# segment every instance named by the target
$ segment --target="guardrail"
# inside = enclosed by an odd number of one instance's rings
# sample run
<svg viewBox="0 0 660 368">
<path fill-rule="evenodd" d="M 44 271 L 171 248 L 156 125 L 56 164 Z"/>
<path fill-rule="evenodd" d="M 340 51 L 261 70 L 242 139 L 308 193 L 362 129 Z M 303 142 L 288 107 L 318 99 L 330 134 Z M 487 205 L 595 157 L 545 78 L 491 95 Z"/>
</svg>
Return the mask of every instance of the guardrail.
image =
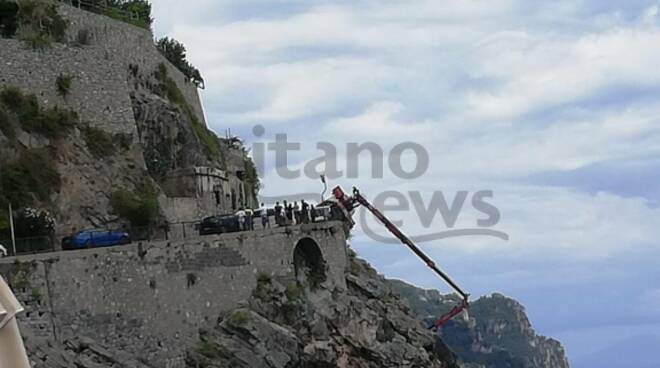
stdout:
<svg viewBox="0 0 660 368">
<path fill-rule="evenodd" d="M 157 241 L 180 240 L 199 237 L 197 225 L 199 221 L 182 222 L 168 223 L 161 226 L 132 227 L 126 228 L 101 227 L 92 229 L 94 234 L 99 234 L 105 231 L 124 231 L 128 233 L 131 241 Z M 71 233 L 56 233 L 58 234 L 28 237 L 20 237 L 15 239 L 16 249 L 16 255 L 36 254 L 55 251 L 63 248 L 63 240 L 72 235 Z M 12 242 L 9 238 L 7 239 L 0 239 L 0 245 L 7 249 L 8 255 L 13 255 Z"/>
<path fill-rule="evenodd" d="M 120 19 L 130 22 L 140 20 L 140 15 L 136 12 L 132 12 L 112 6 L 109 6 L 106 0 L 57 0 L 60 2 L 88 11 L 98 14 L 101 14 L 109 16 L 113 18 Z"/>
</svg>

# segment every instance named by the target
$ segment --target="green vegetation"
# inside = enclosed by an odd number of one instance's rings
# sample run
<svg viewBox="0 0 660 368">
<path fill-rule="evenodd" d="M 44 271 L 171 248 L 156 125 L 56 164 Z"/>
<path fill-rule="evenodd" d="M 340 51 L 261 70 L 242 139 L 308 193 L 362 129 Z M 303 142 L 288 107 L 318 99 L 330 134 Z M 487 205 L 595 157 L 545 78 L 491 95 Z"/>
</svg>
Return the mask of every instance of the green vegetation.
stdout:
<svg viewBox="0 0 660 368">
<path fill-rule="evenodd" d="M 113 136 L 101 129 L 95 127 L 87 126 L 81 129 L 87 146 L 90 151 L 95 157 L 100 158 L 107 157 L 113 155 L 116 151 L 114 143 Z"/>
<path fill-rule="evenodd" d="M 2 190 L 0 194 L 0 204 L 7 204 L 10 200 L 14 208 L 18 208 L 32 205 L 35 201 L 48 202 L 53 192 L 59 191 L 61 184 L 60 176 L 55 168 L 54 153 L 48 148 L 41 148 L 39 149 L 31 149 L 23 151 L 17 159 L 5 165 L 1 168 L 2 174 L 0 179 Z"/>
<path fill-rule="evenodd" d="M 105 13 L 109 17 L 127 22 L 139 27 L 146 29 L 150 29 L 154 19 L 151 16 L 151 5 L 148 1 L 142 0 L 107 0 L 108 8 Z"/>
<path fill-rule="evenodd" d="M 57 8 L 55 4 L 47 1 L 35 0 L 20 0 L 18 3 L 18 33 L 19 37 L 25 41 L 35 49 L 43 49 L 50 46 L 51 42 L 65 42 L 65 35 L 68 24 L 57 12 Z"/>
<path fill-rule="evenodd" d="M 249 321 L 249 316 L 247 311 L 243 310 L 236 310 L 229 316 L 228 321 L 231 325 L 236 326 L 241 326 L 245 324 Z"/>
<path fill-rule="evenodd" d="M 218 346 L 206 340 L 203 340 L 200 344 L 198 348 L 198 352 L 202 355 L 208 358 L 215 358 L 220 354 L 220 350 Z"/>
<path fill-rule="evenodd" d="M 290 282 L 290 283 L 286 285 L 285 295 L 286 295 L 290 302 L 298 299 L 302 296 L 303 292 L 296 282 Z"/>
<path fill-rule="evenodd" d="M 17 31 L 18 25 L 18 5 L 15 1 L 7 0 L 0 0 L 0 37 L 7 38 L 13 37 Z"/>
<path fill-rule="evenodd" d="M 101 1 L 93 1 L 94 5 L 87 2 L 82 3 L 77 0 L 72 0 L 72 5 L 88 11 L 107 16 L 111 18 L 126 22 L 142 28 L 150 30 L 153 20 L 151 16 L 151 5 L 148 1 L 142 0 L 107 0 L 104 5 Z"/>
<path fill-rule="evenodd" d="M 128 133 L 119 133 L 115 134 L 115 139 L 122 151 L 126 151 L 130 149 L 133 141 L 133 138 L 132 134 Z"/>
<path fill-rule="evenodd" d="M 271 281 L 271 277 L 269 274 L 261 272 L 258 276 L 257 281 L 261 283 L 270 283 Z"/>
<path fill-rule="evenodd" d="M 150 183 L 144 183 L 136 187 L 133 191 L 122 189 L 113 192 L 110 199 L 110 204 L 114 212 L 119 216 L 129 221 L 133 227 L 139 227 L 147 226 L 154 222 L 160 211 L 158 202 L 156 189 Z"/>
<path fill-rule="evenodd" d="M 177 86 L 175 81 L 168 76 L 166 65 L 161 62 L 153 73 L 154 77 L 159 83 L 153 87 L 153 91 L 160 96 L 166 98 L 171 102 L 178 106 L 189 120 L 196 135 L 208 155 L 214 158 L 222 158 L 222 151 L 218 137 L 201 123 L 198 119 L 189 103 L 186 100 L 183 94 Z"/>
<path fill-rule="evenodd" d="M 37 287 L 33 287 L 31 290 L 32 299 L 35 300 L 41 300 L 41 293 L 39 288 Z"/>
<path fill-rule="evenodd" d="M 17 121 L 15 115 L 11 114 L 8 110 L 0 106 L 0 132 L 10 139 L 14 139 L 16 135 L 16 130 L 18 122 Z"/>
<path fill-rule="evenodd" d="M 168 171 L 174 167 L 173 156 L 172 150 L 174 146 L 174 140 L 170 137 L 166 137 L 164 140 L 157 144 L 146 147 L 145 146 L 144 153 L 145 162 L 150 175 L 157 180 L 162 180 Z"/>
<path fill-rule="evenodd" d="M 165 37 L 160 39 L 156 43 L 157 49 L 178 69 L 187 77 L 189 81 L 199 87 L 203 86 L 204 82 L 198 69 L 188 62 L 186 58 L 186 51 L 183 44 L 172 38 Z"/>
<path fill-rule="evenodd" d="M 37 265 L 36 261 L 26 262 L 20 262 L 17 258 L 9 268 L 6 275 L 9 285 L 13 288 L 27 288 L 31 287 L 29 280 L 33 272 L 35 272 Z"/>
<path fill-rule="evenodd" d="M 20 237 L 43 236 L 43 242 L 32 240 L 23 244 L 16 244 L 19 250 L 30 250 L 49 249 L 51 244 L 49 236 L 52 226 L 52 218 L 46 212 L 28 209 L 32 206 L 48 207 L 53 193 L 60 191 L 61 179 L 56 167 L 57 153 L 52 145 L 41 148 L 25 149 L 16 144 L 16 137 L 20 130 L 40 135 L 51 140 L 57 140 L 64 137 L 76 124 L 77 116 L 73 111 L 54 108 L 41 109 L 34 95 L 24 95 L 19 89 L 12 87 L 5 87 L 0 90 L 0 132 L 9 139 L 8 145 L 15 146 L 16 157 L 6 161 L 4 157 L 0 157 L 0 208 L 6 208 L 10 202 L 17 211 L 15 217 L 16 234 Z M 8 217 L 5 212 L 0 212 L 0 237 L 7 237 L 9 226 Z"/>
<path fill-rule="evenodd" d="M 55 107 L 48 109 L 41 109 L 34 94 L 25 95 L 18 89 L 14 87 L 5 87 L 0 92 L 0 129 L 5 135 L 14 137 L 17 125 L 27 132 L 38 134 L 48 139 L 57 140 L 66 136 L 76 125 L 78 120 L 78 116 L 76 112 L 70 109 L 62 109 Z"/>
<path fill-rule="evenodd" d="M 326 281 L 327 278 L 324 272 L 320 272 L 312 271 L 307 274 L 307 280 L 311 291 L 312 290 L 316 290 L 320 287 L 322 283 Z"/>
<path fill-rule="evenodd" d="M 70 93 L 72 81 L 72 77 L 68 75 L 64 75 L 60 73 L 56 79 L 56 87 L 58 95 L 59 95 L 64 98 Z"/>
</svg>

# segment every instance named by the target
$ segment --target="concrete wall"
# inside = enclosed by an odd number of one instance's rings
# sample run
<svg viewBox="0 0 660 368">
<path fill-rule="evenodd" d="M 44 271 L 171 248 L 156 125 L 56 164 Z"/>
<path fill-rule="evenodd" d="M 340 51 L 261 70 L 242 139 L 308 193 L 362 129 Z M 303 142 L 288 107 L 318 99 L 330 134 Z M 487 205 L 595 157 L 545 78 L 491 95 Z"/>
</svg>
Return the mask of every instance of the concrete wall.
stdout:
<svg viewBox="0 0 660 368">
<path fill-rule="evenodd" d="M 205 123 L 197 88 L 186 80 L 182 73 L 168 62 L 155 48 L 152 34 L 147 30 L 103 16 L 81 10 L 61 3 L 57 11 L 70 23 L 67 32 L 68 44 L 55 43 L 48 49 L 36 52 L 23 42 L 12 39 L 0 39 L 0 86 L 9 85 L 18 87 L 25 91 L 36 94 L 40 102 L 46 106 L 68 106 L 79 112 L 81 120 L 103 128 L 111 132 L 135 133 L 136 129 L 129 95 L 130 89 L 127 83 L 129 64 L 138 65 L 141 73 L 150 74 L 161 62 L 167 66 L 169 74 L 175 81 L 200 120 Z M 57 94 L 55 79 L 61 74 L 73 77 L 70 95 L 65 99 Z M 86 30 L 92 33 L 91 45 L 74 46 L 78 30 Z"/>
<path fill-rule="evenodd" d="M 345 269 L 347 264 L 346 241 L 341 222 L 324 223 L 205 237 L 183 242 L 145 244 L 146 254 L 140 258 L 137 245 L 54 253 L 0 260 L 0 272 L 9 282 L 27 308 L 20 318 L 21 326 L 30 333 L 62 340 L 72 336 L 88 336 L 110 346 L 118 346 L 134 352 L 151 361 L 163 361 L 181 355 L 184 349 L 197 341 L 197 330 L 213 324 L 221 312 L 232 308 L 251 295 L 261 274 L 266 274 L 276 278 L 294 280 L 293 254 L 296 244 L 303 238 L 310 237 L 320 246 L 327 268 L 328 284 L 345 289 Z"/>
</svg>

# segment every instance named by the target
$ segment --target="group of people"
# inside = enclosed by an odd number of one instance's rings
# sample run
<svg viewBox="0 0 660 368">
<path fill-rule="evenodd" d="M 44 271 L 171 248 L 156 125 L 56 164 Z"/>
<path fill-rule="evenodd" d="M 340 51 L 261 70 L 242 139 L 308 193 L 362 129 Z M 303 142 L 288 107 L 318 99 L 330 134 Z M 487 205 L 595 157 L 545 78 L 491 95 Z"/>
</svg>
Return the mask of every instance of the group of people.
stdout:
<svg viewBox="0 0 660 368">
<path fill-rule="evenodd" d="M 276 225 L 281 226 L 300 224 L 313 222 L 316 217 L 316 209 L 314 205 L 310 204 L 304 200 L 300 200 L 300 205 L 296 202 L 291 203 L 284 200 L 283 203 L 277 202 L 273 208 L 275 221 Z M 241 231 L 254 230 L 254 218 L 256 217 L 253 210 L 249 208 L 245 209 L 241 207 L 236 213 Z M 257 215 L 261 218 L 262 228 L 270 228 L 271 226 L 268 208 L 262 202 Z"/>
<path fill-rule="evenodd" d="M 309 204 L 305 200 L 301 200 L 300 205 L 294 201 L 293 204 L 284 200 L 281 206 L 279 201 L 274 205 L 275 216 L 275 220 L 278 226 L 291 225 L 313 222 L 316 217 L 316 210 L 314 206 Z"/>
<path fill-rule="evenodd" d="M 251 208 L 243 209 L 242 207 L 235 213 L 238 218 L 239 227 L 241 231 L 254 230 L 254 212 Z M 262 225 L 266 228 L 266 223 L 264 223 L 263 214 L 264 211 L 262 211 Z M 265 221 L 268 222 L 267 214 Z M 269 228 L 271 226 L 268 224 Z M 263 208 L 263 203 L 262 206 Z"/>
</svg>

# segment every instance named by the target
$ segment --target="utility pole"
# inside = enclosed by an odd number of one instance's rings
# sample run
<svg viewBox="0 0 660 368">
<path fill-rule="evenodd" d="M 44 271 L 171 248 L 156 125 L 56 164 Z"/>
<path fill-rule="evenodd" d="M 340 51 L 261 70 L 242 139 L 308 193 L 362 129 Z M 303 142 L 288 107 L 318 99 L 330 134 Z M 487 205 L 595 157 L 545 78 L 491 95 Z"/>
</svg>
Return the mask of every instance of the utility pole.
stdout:
<svg viewBox="0 0 660 368">
<path fill-rule="evenodd" d="M 12 247 L 13 251 L 13 255 L 16 256 L 17 254 L 15 240 L 13 214 L 11 202 L 9 202 L 9 218 L 11 235 Z"/>
<path fill-rule="evenodd" d="M 12 208 L 11 201 L 9 198 L 7 198 L 9 214 L 10 229 L 11 235 L 12 247 L 13 251 L 13 255 L 16 256 L 16 252 L 15 235 L 14 231 L 13 214 Z M 2 185 L 2 169 L 0 166 L 0 195 L 4 195 L 3 190 L 5 189 Z"/>
</svg>

